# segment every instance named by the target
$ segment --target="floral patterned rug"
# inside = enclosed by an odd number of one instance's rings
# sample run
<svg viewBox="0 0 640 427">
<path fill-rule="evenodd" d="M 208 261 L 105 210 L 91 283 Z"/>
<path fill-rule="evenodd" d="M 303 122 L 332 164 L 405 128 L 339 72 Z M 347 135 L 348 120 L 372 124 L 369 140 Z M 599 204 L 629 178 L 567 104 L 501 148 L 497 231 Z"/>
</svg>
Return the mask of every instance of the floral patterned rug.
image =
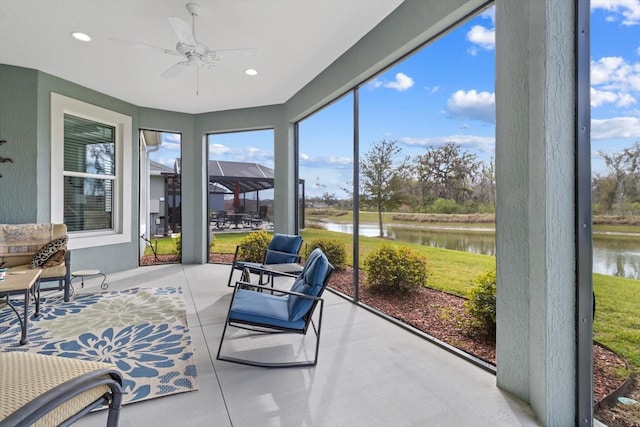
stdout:
<svg viewBox="0 0 640 427">
<path fill-rule="evenodd" d="M 28 351 L 43 354 L 114 363 L 123 375 L 123 384 L 125 392 L 124 404 L 198 389 L 195 360 L 186 318 L 185 304 L 181 288 L 160 288 L 139 288 L 127 290 L 75 295 L 67 303 L 60 297 L 41 298 L 41 316 L 37 318 L 31 317 L 28 326 L 28 342 L 23 346 L 19 346 L 20 326 L 15 313 L 0 301 L 0 351 Z M 14 297 L 11 301 L 22 316 L 22 297 Z"/>
</svg>

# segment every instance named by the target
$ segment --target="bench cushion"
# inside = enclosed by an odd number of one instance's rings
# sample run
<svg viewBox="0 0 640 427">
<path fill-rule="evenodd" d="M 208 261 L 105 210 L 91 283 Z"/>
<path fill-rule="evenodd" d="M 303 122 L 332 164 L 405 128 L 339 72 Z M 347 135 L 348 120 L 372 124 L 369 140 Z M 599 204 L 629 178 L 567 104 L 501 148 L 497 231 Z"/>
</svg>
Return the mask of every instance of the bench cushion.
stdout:
<svg viewBox="0 0 640 427">
<path fill-rule="evenodd" d="M 46 392 L 72 379 L 93 371 L 97 369 L 113 368 L 113 365 L 55 356 L 47 356 L 33 353 L 16 351 L 0 353 L 0 421 L 4 419 L 28 403 L 34 400 Z M 93 388 L 75 397 L 54 409 L 35 423 L 34 426 L 45 426 L 58 425 L 70 417 L 76 414 L 110 390 L 107 385 L 101 385 Z"/>
</svg>

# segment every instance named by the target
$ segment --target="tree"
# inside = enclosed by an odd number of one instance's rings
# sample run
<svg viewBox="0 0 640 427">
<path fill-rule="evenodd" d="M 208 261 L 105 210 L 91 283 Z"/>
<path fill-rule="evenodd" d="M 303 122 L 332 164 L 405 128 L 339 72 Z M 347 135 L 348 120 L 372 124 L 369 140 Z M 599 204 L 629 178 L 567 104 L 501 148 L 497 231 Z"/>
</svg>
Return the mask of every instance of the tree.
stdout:
<svg viewBox="0 0 640 427">
<path fill-rule="evenodd" d="M 442 146 L 430 146 L 424 154 L 417 156 L 415 165 L 422 188 L 423 198 L 429 193 L 438 198 L 450 199 L 462 204 L 469 198 L 473 191 L 471 187 L 473 179 L 481 163 L 475 154 L 460 151 L 460 146 L 454 142 L 450 142 Z"/>
<path fill-rule="evenodd" d="M 625 157 L 624 151 L 619 153 L 615 153 L 609 154 L 599 150 L 599 153 L 603 158 L 607 167 L 612 171 L 612 178 L 614 179 L 615 185 L 610 188 L 613 194 L 608 197 L 617 200 L 620 212 L 623 210 L 624 193 L 624 185 L 626 172 Z"/>
<path fill-rule="evenodd" d="M 488 165 L 483 162 L 480 163 L 473 188 L 474 193 L 473 196 L 475 201 L 481 203 L 485 203 L 490 206 L 495 206 L 496 185 L 495 182 L 495 166 L 492 158 Z"/>
<path fill-rule="evenodd" d="M 335 194 L 334 193 L 330 193 L 325 191 L 321 196 L 321 200 L 328 206 L 334 206 L 337 202 L 337 198 Z"/>
<path fill-rule="evenodd" d="M 403 183 L 407 177 L 409 156 L 400 161 L 396 161 L 397 156 L 401 154 L 401 148 L 397 146 L 397 141 L 388 141 L 384 139 L 375 143 L 360 162 L 360 186 L 362 199 L 371 202 L 376 208 L 378 212 L 379 232 L 381 238 L 383 234 L 383 225 L 382 212 L 398 206 L 403 200 Z"/>
</svg>

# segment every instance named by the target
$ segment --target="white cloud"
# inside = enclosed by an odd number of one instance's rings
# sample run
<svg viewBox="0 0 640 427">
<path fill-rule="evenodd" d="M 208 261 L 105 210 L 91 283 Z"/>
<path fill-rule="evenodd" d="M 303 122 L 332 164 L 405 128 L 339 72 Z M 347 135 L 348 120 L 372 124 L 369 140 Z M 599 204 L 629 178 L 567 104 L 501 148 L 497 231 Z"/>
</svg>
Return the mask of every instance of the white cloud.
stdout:
<svg viewBox="0 0 640 427">
<path fill-rule="evenodd" d="M 432 94 L 435 93 L 439 92 L 440 88 L 439 86 L 434 86 L 432 87 L 426 86 L 424 89 L 428 92 Z"/>
<path fill-rule="evenodd" d="M 260 163 L 261 159 L 263 161 L 266 159 L 273 159 L 273 152 L 261 148 L 251 147 L 244 147 L 241 154 L 246 159 L 250 159 Z"/>
<path fill-rule="evenodd" d="M 606 17 L 607 21 L 613 22 L 621 19 L 623 25 L 631 26 L 640 24 L 640 0 L 591 0 L 591 9 L 602 9 L 613 14 Z M 621 18 L 617 15 L 621 15 Z"/>
<path fill-rule="evenodd" d="M 495 7 L 493 6 L 483 12 L 480 16 L 491 21 L 491 26 L 474 25 L 469 31 L 466 36 L 468 41 L 474 44 L 466 50 L 472 57 L 478 55 L 478 47 L 484 50 L 495 50 Z"/>
<path fill-rule="evenodd" d="M 380 79 L 376 78 L 375 79 L 371 81 L 366 85 L 369 86 L 371 88 L 377 88 L 383 86 L 383 83 Z"/>
<path fill-rule="evenodd" d="M 398 140 L 405 145 L 412 146 L 427 147 L 432 146 L 445 145 L 451 142 L 454 142 L 464 148 L 471 150 L 476 150 L 493 154 L 495 151 L 495 138 L 491 137 L 472 135 L 456 135 L 447 136 L 418 138 L 410 137 L 403 137 Z"/>
<path fill-rule="evenodd" d="M 232 152 L 232 149 L 229 147 L 221 144 L 213 143 L 209 145 L 209 153 L 212 154 L 224 154 Z"/>
<path fill-rule="evenodd" d="M 632 71 L 632 66 L 626 63 L 623 57 L 604 57 L 596 61 L 591 61 L 591 84 L 596 85 L 604 85 L 619 84 L 625 81 L 627 77 Z"/>
<path fill-rule="evenodd" d="M 475 90 L 466 91 L 458 90 L 450 97 L 447 102 L 448 111 L 452 116 L 460 118 L 468 118 L 483 121 L 494 124 L 495 122 L 495 94 L 487 92 L 478 92 Z"/>
<path fill-rule="evenodd" d="M 315 168 L 321 169 L 325 171 L 330 170 L 347 169 L 351 169 L 353 165 L 353 161 L 350 157 L 330 156 L 318 156 L 314 157 L 306 156 L 303 162 L 304 166 L 308 168 L 310 167 Z"/>
<path fill-rule="evenodd" d="M 603 91 L 596 89 L 592 87 L 590 93 L 591 103 L 591 107 L 595 108 L 600 106 L 606 103 L 614 103 L 618 107 L 628 107 L 633 104 L 637 103 L 636 99 L 631 95 L 627 93 L 618 93 L 611 91 Z"/>
<path fill-rule="evenodd" d="M 591 137 L 593 140 L 597 140 L 621 138 L 640 138 L 640 119 L 636 117 L 614 117 L 616 118 L 604 119 L 591 119 Z"/>
<path fill-rule="evenodd" d="M 590 90 L 591 107 L 595 107 L 594 108 L 606 103 L 612 103 L 616 101 L 618 97 L 614 92 L 608 91 L 604 91 L 598 90 L 592 87 Z"/>
<path fill-rule="evenodd" d="M 167 133 L 163 132 L 161 135 L 162 137 L 162 142 L 175 143 L 179 144 L 181 141 L 181 134 L 173 133 Z"/>
<path fill-rule="evenodd" d="M 353 160 L 349 157 L 329 156 L 327 159 L 327 163 L 331 165 L 344 167 L 346 166 L 350 166 L 353 164 Z"/>
<path fill-rule="evenodd" d="M 471 29 L 467 34 L 467 39 L 471 42 L 477 45 L 486 50 L 493 50 L 495 47 L 495 29 L 489 29 L 483 26 L 479 25 L 474 25 Z"/>
<path fill-rule="evenodd" d="M 615 104 L 619 107 L 627 107 L 631 105 L 631 104 L 635 104 L 637 103 L 636 99 L 632 96 L 628 94 L 619 94 L 618 98 L 618 102 Z"/>
<path fill-rule="evenodd" d="M 399 91 L 404 91 L 410 88 L 415 84 L 412 78 L 403 73 L 396 73 L 394 81 L 384 81 L 377 78 L 373 80 L 367 84 L 368 87 L 373 89 L 381 87 L 392 89 Z"/>
<path fill-rule="evenodd" d="M 403 73 L 397 73 L 394 81 L 390 82 L 384 83 L 383 87 L 393 89 L 399 91 L 404 91 L 410 88 L 415 84 L 412 78 Z"/>
<path fill-rule="evenodd" d="M 620 57 L 604 57 L 595 61 L 591 61 L 591 82 L 593 86 L 591 90 L 591 106 L 594 108 L 607 103 L 614 103 L 618 107 L 628 107 L 637 103 L 636 95 L 633 94 L 640 91 L 640 63 L 631 63 Z"/>
<path fill-rule="evenodd" d="M 481 17 L 486 19 L 490 19 L 493 25 L 495 26 L 495 6 L 493 6 L 491 7 L 480 14 Z"/>
</svg>

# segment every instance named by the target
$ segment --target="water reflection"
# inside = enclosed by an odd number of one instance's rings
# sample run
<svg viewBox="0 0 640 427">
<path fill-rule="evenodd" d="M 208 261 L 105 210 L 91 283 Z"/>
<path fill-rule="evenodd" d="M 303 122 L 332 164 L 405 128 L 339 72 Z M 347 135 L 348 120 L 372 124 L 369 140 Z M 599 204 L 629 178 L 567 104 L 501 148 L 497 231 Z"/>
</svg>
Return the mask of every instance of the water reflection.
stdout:
<svg viewBox="0 0 640 427">
<path fill-rule="evenodd" d="M 384 235 L 398 241 L 466 252 L 495 256 L 495 237 L 493 233 L 484 232 L 420 229 L 392 227 L 384 227 Z M 593 243 L 593 272 L 601 274 L 635 279 L 640 280 L 640 241 L 626 238 L 616 238 L 611 236 L 601 237 L 595 235 Z M 352 224 L 345 224 L 325 223 L 324 226 L 327 230 L 352 234 L 353 230 Z M 378 226 L 361 223 L 360 230 L 360 235 L 372 237 L 379 235 Z"/>
</svg>

